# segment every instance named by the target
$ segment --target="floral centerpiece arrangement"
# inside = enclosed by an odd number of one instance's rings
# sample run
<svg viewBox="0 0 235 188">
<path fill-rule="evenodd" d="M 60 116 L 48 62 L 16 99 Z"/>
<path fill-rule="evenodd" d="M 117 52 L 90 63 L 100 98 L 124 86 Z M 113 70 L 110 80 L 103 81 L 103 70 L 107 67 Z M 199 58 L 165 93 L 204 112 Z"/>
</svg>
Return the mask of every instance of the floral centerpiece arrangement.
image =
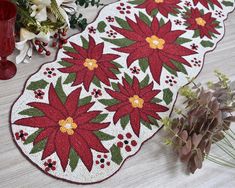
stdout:
<svg viewBox="0 0 235 188">
<path fill-rule="evenodd" d="M 22 62 L 29 63 L 32 57 L 35 48 L 38 53 L 43 55 L 50 56 L 50 47 L 62 48 L 63 44 L 67 43 L 67 40 L 65 39 L 66 33 L 69 28 L 78 28 L 82 30 L 87 26 L 87 20 L 83 16 L 78 10 L 81 6 L 86 8 L 90 6 L 98 6 L 102 5 L 99 0 L 28 0 L 13 0 L 17 6 L 18 12 L 16 27 L 17 34 L 19 35 L 19 42 L 16 43 L 16 47 L 20 52 L 16 59 L 16 63 L 18 64 Z"/>
</svg>

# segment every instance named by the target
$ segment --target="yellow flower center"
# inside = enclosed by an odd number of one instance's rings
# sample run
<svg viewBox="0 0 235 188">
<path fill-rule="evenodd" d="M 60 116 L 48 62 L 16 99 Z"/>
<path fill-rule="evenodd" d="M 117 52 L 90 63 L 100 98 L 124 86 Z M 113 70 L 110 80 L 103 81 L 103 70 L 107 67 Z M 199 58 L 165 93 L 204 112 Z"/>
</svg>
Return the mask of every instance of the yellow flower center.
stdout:
<svg viewBox="0 0 235 188">
<path fill-rule="evenodd" d="M 60 120 L 59 123 L 60 127 L 60 131 L 63 133 L 67 133 L 69 135 L 73 135 L 74 133 L 74 129 L 78 128 L 77 127 L 77 125 L 78 124 L 74 123 L 73 118 L 69 117 L 65 120 Z"/>
<path fill-rule="evenodd" d="M 156 4 L 157 3 L 164 3 L 164 0 L 154 0 Z"/>
<path fill-rule="evenodd" d="M 129 102 L 130 102 L 133 108 L 143 108 L 144 100 L 137 95 L 132 96 L 134 97 L 129 98 Z"/>
<path fill-rule="evenodd" d="M 158 36 L 154 35 L 150 37 L 148 37 L 146 38 L 146 42 L 148 42 L 150 47 L 150 48 L 154 49 L 158 49 L 162 50 L 164 48 L 165 40 L 157 37 Z"/>
<path fill-rule="evenodd" d="M 97 60 L 93 59 L 89 59 L 87 58 L 84 63 L 83 65 L 89 69 L 91 71 L 92 71 L 96 68 L 98 68 Z"/>
<path fill-rule="evenodd" d="M 206 24 L 206 22 L 203 18 L 199 17 L 195 19 L 196 23 L 201 26 L 205 26 Z"/>
</svg>

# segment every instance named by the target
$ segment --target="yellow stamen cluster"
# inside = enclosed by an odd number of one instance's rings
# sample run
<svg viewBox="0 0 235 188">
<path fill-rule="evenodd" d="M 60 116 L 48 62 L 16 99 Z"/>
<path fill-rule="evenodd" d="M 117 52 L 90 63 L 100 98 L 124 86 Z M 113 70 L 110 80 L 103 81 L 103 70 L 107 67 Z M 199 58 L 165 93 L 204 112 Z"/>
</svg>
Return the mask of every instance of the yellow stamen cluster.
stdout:
<svg viewBox="0 0 235 188">
<path fill-rule="evenodd" d="M 160 38 L 155 35 L 152 35 L 154 36 L 148 37 L 146 38 L 146 42 L 150 43 L 149 44 L 150 48 L 154 49 L 158 49 L 162 50 L 164 48 L 165 40 Z"/>
<path fill-rule="evenodd" d="M 157 3 L 164 3 L 164 0 L 154 0 L 156 4 Z"/>
<path fill-rule="evenodd" d="M 203 18 L 199 17 L 195 19 L 196 23 L 199 25 L 204 27 L 206 24 L 206 22 Z"/>
<path fill-rule="evenodd" d="M 65 120 L 60 120 L 59 123 L 60 127 L 60 131 L 63 133 L 67 133 L 69 135 L 73 135 L 74 133 L 74 129 L 78 128 L 77 127 L 77 125 L 78 124 L 74 123 L 73 118 L 69 117 Z"/>
<path fill-rule="evenodd" d="M 91 71 L 92 71 L 96 68 L 98 68 L 97 60 L 93 59 L 91 59 L 87 58 L 86 60 L 85 58 L 85 61 L 83 65 L 89 69 Z"/>
<path fill-rule="evenodd" d="M 132 96 L 134 97 L 129 98 L 129 102 L 130 102 L 133 108 L 143 108 L 144 100 L 137 95 Z"/>
</svg>

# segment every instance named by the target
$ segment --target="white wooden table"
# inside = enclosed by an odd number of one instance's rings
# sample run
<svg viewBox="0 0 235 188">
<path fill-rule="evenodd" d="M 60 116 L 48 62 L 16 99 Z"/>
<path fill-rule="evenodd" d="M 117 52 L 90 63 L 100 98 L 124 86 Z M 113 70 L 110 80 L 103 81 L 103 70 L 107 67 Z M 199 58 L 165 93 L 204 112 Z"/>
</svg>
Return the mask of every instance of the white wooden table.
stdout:
<svg viewBox="0 0 235 188">
<path fill-rule="evenodd" d="M 230 169 L 219 166 L 209 161 L 205 161 L 203 169 L 198 171 L 193 175 L 186 175 L 182 164 L 177 160 L 173 153 L 162 144 L 160 136 L 156 135 L 152 140 L 148 141 L 137 155 L 127 160 L 119 172 L 115 175 L 101 184 L 89 185 L 85 187 L 103 187 L 101 188 L 112 187 L 147 188 L 152 187 L 156 188 L 165 187 L 201 187 L 205 188 L 214 187 L 223 187 L 230 188 L 235 187 L 235 176 L 234 169 Z M 54 59 L 55 51 L 50 58 L 45 59 L 45 57 L 35 56 L 31 64 L 21 64 L 17 66 L 18 70 L 16 77 L 8 81 L 0 81 L 0 188 L 43 187 L 80 187 L 83 185 L 75 185 L 51 178 L 40 171 L 22 156 L 12 140 L 9 128 L 9 114 L 11 105 L 19 95 L 27 78 L 38 69 L 40 65 L 46 61 L 50 61 Z M 225 73 L 235 81 L 235 13 L 231 13 L 226 23 L 226 34 L 224 38 L 219 44 L 215 51 L 206 55 L 205 64 L 203 70 L 197 80 L 204 83 L 214 79 L 213 70 L 217 69 Z M 97 13 L 97 8 L 85 9 L 86 15 L 89 15 L 89 21 L 93 20 Z M 106 3 L 116 1 L 114 0 L 102 0 Z M 15 53 L 11 58 L 15 59 Z"/>
</svg>

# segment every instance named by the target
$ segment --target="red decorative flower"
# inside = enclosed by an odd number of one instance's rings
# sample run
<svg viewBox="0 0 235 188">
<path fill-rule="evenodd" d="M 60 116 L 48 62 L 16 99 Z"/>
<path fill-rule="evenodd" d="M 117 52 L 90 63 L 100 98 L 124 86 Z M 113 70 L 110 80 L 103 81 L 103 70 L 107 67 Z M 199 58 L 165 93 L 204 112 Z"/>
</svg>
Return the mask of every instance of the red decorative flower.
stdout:
<svg viewBox="0 0 235 188">
<path fill-rule="evenodd" d="M 44 75 L 45 75 L 49 78 L 55 77 L 56 76 L 55 69 L 53 68 L 46 68 L 45 72 L 44 70 Z"/>
<path fill-rule="evenodd" d="M 107 19 L 106 20 L 109 22 L 114 22 L 115 19 L 113 17 L 109 16 L 105 18 Z"/>
<path fill-rule="evenodd" d="M 196 58 L 192 59 L 191 61 L 195 67 L 201 67 L 202 61 Z"/>
<path fill-rule="evenodd" d="M 140 70 L 141 69 L 135 66 L 132 68 L 130 68 L 130 69 L 133 75 L 134 74 L 139 74 Z"/>
<path fill-rule="evenodd" d="M 92 26 L 88 28 L 89 33 L 90 33 L 93 34 L 91 33 L 95 34 L 96 33 L 96 29 Z"/>
<path fill-rule="evenodd" d="M 165 83 L 171 85 L 169 86 L 174 86 L 175 83 L 176 85 L 177 81 L 176 81 L 174 76 L 166 76 L 166 78 Z"/>
<path fill-rule="evenodd" d="M 27 133 L 22 130 L 20 130 L 20 132 L 15 133 L 16 140 L 20 140 L 24 142 L 25 140 L 26 142 L 26 138 L 28 135 L 28 133 Z"/>
<path fill-rule="evenodd" d="M 112 30 L 108 31 L 105 33 L 109 36 L 108 37 L 112 38 L 116 38 L 117 33 Z"/>
<path fill-rule="evenodd" d="M 90 35 L 89 38 L 89 45 L 88 49 L 82 47 L 72 42 L 70 42 L 72 46 L 76 51 L 77 52 L 66 52 L 64 53 L 71 57 L 72 58 L 63 58 L 63 60 L 72 64 L 72 66 L 64 68 L 60 68 L 59 70 L 64 73 L 76 73 L 76 79 L 74 83 L 73 82 L 73 86 L 83 83 L 86 90 L 88 91 L 91 83 L 95 76 L 96 77 L 100 80 L 100 81 L 109 86 L 110 86 L 110 82 L 109 79 L 117 79 L 116 75 L 109 69 L 117 69 L 115 65 L 110 62 L 120 57 L 118 56 L 120 55 L 110 54 L 103 54 L 104 47 L 104 43 L 102 43 L 96 44 L 94 39 Z"/>
<path fill-rule="evenodd" d="M 181 7 L 177 5 L 180 3 L 180 0 L 145 0 L 143 3 L 135 7 L 137 8 L 146 9 L 147 12 L 150 16 L 153 10 L 157 10 L 163 15 L 166 17 L 168 17 L 169 13 L 177 14 L 176 8 L 177 9 L 181 9 Z"/>
<path fill-rule="evenodd" d="M 93 132 L 108 127 L 110 123 L 94 123 L 90 121 L 95 118 L 102 112 L 100 111 L 88 111 L 95 103 L 90 103 L 79 107 L 77 106 L 80 96 L 81 88 L 79 88 L 70 93 L 67 98 L 65 104 L 63 104 L 51 83 L 49 90 L 49 104 L 44 103 L 34 102 L 27 104 L 30 106 L 39 109 L 46 115 L 38 117 L 32 117 L 20 119 L 15 122 L 15 124 L 23 126 L 27 126 L 37 128 L 44 128 L 35 139 L 33 144 L 35 144 L 45 139 L 47 139 L 46 145 L 42 155 L 42 160 L 43 160 L 52 154 L 56 152 L 60 160 L 61 165 L 64 171 L 65 171 L 68 163 L 69 155 L 71 148 L 73 148 L 81 159 L 84 164 L 89 171 L 91 171 L 93 164 L 93 158 L 91 149 L 97 150 L 96 151 L 105 153 L 109 151 L 103 146 L 101 142 L 98 138 Z"/>
<path fill-rule="evenodd" d="M 52 161 L 51 159 L 48 159 L 47 162 L 44 163 L 46 173 L 47 172 L 51 171 L 49 170 L 55 171 L 56 169 L 55 165 L 56 167 L 56 161 Z"/>
<path fill-rule="evenodd" d="M 161 27 L 160 28 L 159 23 L 156 17 L 154 17 L 152 22 L 150 26 L 139 18 L 136 14 L 135 16 L 137 22 L 135 22 L 128 18 L 126 18 L 128 23 L 131 28 L 131 30 L 119 28 L 113 25 L 112 28 L 125 37 L 133 41 L 133 44 L 128 46 L 115 49 L 120 52 L 128 53 L 129 55 L 127 59 L 127 63 L 128 67 L 136 60 L 144 58 L 148 59 L 150 70 L 156 82 L 160 83 L 160 78 L 163 66 L 166 65 L 172 69 L 178 71 L 178 69 L 172 62 L 172 60 L 176 61 L 191 67 L 191 65 L 182 57 L 197 53 L 193 51 L 176 43 L 176 39 L 181 35 L 187 31 L 176 30 L 172 32 L 171 27 L 172 25 L 170 21 Z"/>
<path fill-rule="evenodd" d="M 209 4 L 212 4 L 217 6 L 222 9 L 222 7 L 218 0 L 193 0 L 194 6 L 195 6 L 199 3 L 203 4 L 202 5 L 208 9 L 209 9 Z"/>
<path fill-rule="evenodd" d="M 212 38 L 212 34 L 220 34 L 216 29 L 217 25 L 218 27 L 220 23 L 216 22 L 216 18 L 212 17 L 212 13 L 210 12 L 205 14 L 202 12 L 197 8 L 191 8 L 191 10 L 186 13 L 184 17 L 186 21 L 187 29 L 192 30 L 199 31 L 200 35 L 201 39 L 202 38 L 205 36 L 206 36 L 211 39 Z"/>
<path fill-rule="evenodd" d="M 93 89 L 92 93 L 90 94 L 94 95 L 95 98 L 97 98 L 103 95 L 102 94 L 102 93 L 100 89 Z"/>
<path fill-rule="evenodd" d="M 117 144 L 117 145 L 119 148 L 123 148 L 124 147 L 127 152 L 131 152 L 132 151 L 132 147 L 136 147 L 137 145 L 137 144 L 136 140 L 132 139 L 132 135 L 131 133 L 127 133 L 126 135 L 119 134 L 118 137 L 119 141 L 120 140 Z"/>
<path fill-rule="evenodd" d="M 152 101 L 155 96 L 161 91 L 157 90 L 153 90 L 153 82 L 149 85 L 145 87 L 141 88 L 138 79 L 134 77 L 132 85 L 130 84 L 123 78 L 123 85 L 119 84 L 118 83 L 119 91 L 114 91 L 106 88 L 106 92 L 115 99 L 118 100 L 118 103 L 114 105 L 110 106 L 106 108 L 108 111 L 115 112 L 113 119 L 114 123 L 116 124 L 120 118 L 125 117 L 123 116 L 129 115 L 130 119 L 130 123 L 134 132 L 137 136 L 139 136 L 140 130 L 140 122 L 141 118 L 142 120 L 147 122 L 151 122 L 148 116 L 150 116 L 156 119 L 160 119 L 160 116 L 156 113 L 159 112 L 164 112 L 168 110 L 168 108 L 158 104 L 153 103 Z"/>
<path fill-rule="evenodd" d="M 43 99 L 43 98 L 45 94 L 42 90 L 39 89 L 39 90 L 34 91 L 35 97 L 35 98 L 39 99 Z"/>
<path fill-rule="evenodd" d="M 108 156 L 105 154 L 101 155 L 97 155 L 96 165 L 100 165 L 100 168 L 104 168 L 106 166 L 104 165 L 110 166 L 110 161 L 108 160 Z"/>
<path fill-rule="evenodd" d="M 124 3 L 120 3 L 118 7 L 117 6 L 117 10 L 119 10 L 120 14 L 130 14 L 131 13 L 130 10 L 131 8 L 128 4 L 127 7 Z"/>
</svg>

